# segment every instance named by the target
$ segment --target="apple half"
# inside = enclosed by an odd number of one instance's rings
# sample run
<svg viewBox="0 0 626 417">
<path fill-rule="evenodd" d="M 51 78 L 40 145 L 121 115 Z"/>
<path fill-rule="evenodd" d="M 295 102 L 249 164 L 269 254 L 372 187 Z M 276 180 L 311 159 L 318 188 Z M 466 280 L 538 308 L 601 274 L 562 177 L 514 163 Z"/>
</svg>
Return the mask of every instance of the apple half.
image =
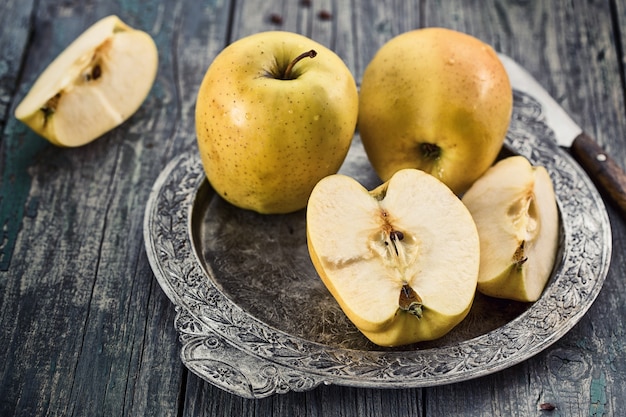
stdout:
<svg viewBox="0 0 626 417">
<path fill-rule="evenodd" d="M 524 156 L 512 156 L 499 161 L 477 180 L 465 194 L 462 200 L 472 214 L 479 233 L 481 254 L 478 290 L 486 295 L 525 302 L 532 302 L 538 299 L 551 275 L 557 254 L 559 238 L 559 217 L 553 185 L 547 170 L 541 166 L 533 166 Z"/>
<path fill-rule="evenodd" d="M 41 74 L 16 109 L 15 116 L 44 138 L 59 146 L 74 147 L 88 143 L 121 124 L 136 112 L 147 96 L 155 80 L 158 63 L 157 48 L 152 38 L 145 32 L 131 28 L 115 16 L 108 16 L 95 23 L 66 48 Z"/>
<path fill-rule="evenodd" d="M 418 169 L 403 169 L 394 174 L 389 180 L 370 192 L 351 177 L 335 174 L 322 179 L 313 190 L 307 208 L 307 242 L 313 265 L 328 289 L 352 323 L 373 343 L 383 346 L 395 346 L 436 339 L 446 334 L 467 316 L 475 295 L 479 264 L 479 242 L 476 227 L 469 212 L 456 195 L 438 179 Z"/>
</svg>

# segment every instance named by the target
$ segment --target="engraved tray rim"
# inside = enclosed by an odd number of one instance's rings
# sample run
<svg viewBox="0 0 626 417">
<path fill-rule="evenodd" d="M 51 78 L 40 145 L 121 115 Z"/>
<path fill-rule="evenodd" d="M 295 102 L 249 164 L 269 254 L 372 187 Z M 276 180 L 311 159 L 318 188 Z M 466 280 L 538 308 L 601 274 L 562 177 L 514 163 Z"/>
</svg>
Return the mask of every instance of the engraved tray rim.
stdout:
<svg viewBox="0 0 626 417">
<path fill-rule="evenodd" d="M 277 393 L 309 390 L 322 383 L 358 387 L 385 388 L 415 388 L 440 385 L 472 379 L 513 366 L 537 354 L 558 340 L 575 325 L 591 306 L 601 289 L 610 265 L 612 241 L 609 219 L 603 201 L 589 178 L 567 153 L 554 143 L 553 132 L 544 124 L 540 108 L 533 98 L 516 92 L 514 117 L 505 144 L 509 149 L 547 167 L 554 182 L 562 223 L 560 264 L 541 298 L 509 323 L 488 333 L 447 346 L 406 351 L 366 351 L 330 346 L 291 335 L 267 324 L 245 311 L 220 291 L 201 264 L 193 240 L 193 210 L 200 187 L 207 185 L 198 152 L 189 151 L 174 158 L 161 173 L 153 186 L 144 215 L 144 234 L 147 256 L 157 281 L 176 309 L 175 327 L 181 340 L 181 359 L 186 367 L 203 379 L 231 393 L 247 398 L 261 398 Z"/>
</svg>

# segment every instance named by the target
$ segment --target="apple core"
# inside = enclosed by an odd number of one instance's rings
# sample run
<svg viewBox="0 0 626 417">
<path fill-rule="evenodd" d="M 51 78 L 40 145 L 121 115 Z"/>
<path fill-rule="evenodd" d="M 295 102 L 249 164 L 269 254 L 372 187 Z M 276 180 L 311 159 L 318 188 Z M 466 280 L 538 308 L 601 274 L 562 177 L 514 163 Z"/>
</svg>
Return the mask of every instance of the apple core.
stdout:
<svg viewBox="0 0 626 417">
<path fill-rule="evenodd" d="M 456 326 L 468 314 L 475 294 L 479 269 L 480 250 L 477 230 L 469 212 L 456 195 L 443 183 L 431 175 L 416 169 L 404 169 L 395 173 L 389 181 L 369 191 L 353 178 L 338 174 L 325 177 L 314 188 L 307 207 L 307 243 L 312 262 L 321 279 L 349 319 L 373 343 L 384 346 L 396 346 L 439 338 Z"/>
</svg>

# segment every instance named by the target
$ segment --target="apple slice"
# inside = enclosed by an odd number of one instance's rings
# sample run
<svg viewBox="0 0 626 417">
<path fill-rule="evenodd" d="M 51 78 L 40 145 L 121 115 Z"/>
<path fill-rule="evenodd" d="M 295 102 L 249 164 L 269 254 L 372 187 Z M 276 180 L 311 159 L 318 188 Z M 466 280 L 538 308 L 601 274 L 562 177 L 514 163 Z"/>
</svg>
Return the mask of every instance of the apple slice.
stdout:
<svg viewBox="0 0 626 417">
<path fill-rule="evenodd" d="M 43 71 L 15 111 L 15 116 L 37 133 L 56 145 L 71 147 L 84 145 L 124 122 L 138 109 L 147 96 L 155 80 L 158 62 L 157 48 L 152 38 L 146 33 L 127 26 L 116 16 L 108 16 L 95 23 L 74 41 Z"/>
<path fill-rule="evenodd" d="M 474 183 L 464 196 L 462 200 L 472 214 L 479 232 L 481 256 L 478 290 L 486 295 L 526 302 L 536 301 L 540 296 L 553 270 L 558 248 L 559 232 L 559 221 L 555 195 L 551 179 L 545 168 L 541 166 L 533 167 L 524 156 L 512 156 L 499 161 Z"/>
<path fill-rule="evenodd" d="M 348 317 L 362 333 L 374 343 L 383 346 L 395 346 L 439 338 L 447 333 L 467 315 L 472 304 L 476 289 L 479 261 L 479 242 L 476 227 L 469 212 L 456 195 L 438 179 L 422 171 L 414 169 L 403 169 L 394 174 L 387 182 L 369 192 L 354 179 L 338 174 L 326 177 L 318 183 L 311 194 L 307 208 L 307 232 L 309 253 L 315 268 L 328 289 Z"/>
</svg>

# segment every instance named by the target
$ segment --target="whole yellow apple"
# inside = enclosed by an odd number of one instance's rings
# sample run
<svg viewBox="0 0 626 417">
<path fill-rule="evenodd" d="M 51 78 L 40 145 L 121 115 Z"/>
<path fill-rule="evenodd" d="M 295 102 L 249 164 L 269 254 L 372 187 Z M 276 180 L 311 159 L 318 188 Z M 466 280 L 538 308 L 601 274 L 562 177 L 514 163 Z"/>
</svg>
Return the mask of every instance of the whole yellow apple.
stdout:
<svg viewBox="0 0 626 417">
<path fill-rule="evenodd" d="M 199 150 L 208 181 L 218 194 L 235 206 L 263 213 L 286 213 L 304 208 L 314 186 L 321 178 L 337 172 L 347 155 L 356 126 L 358 107 L 358 94 L 354 78 L 342 59 L 328 48 L 304 36 L 288 32 L 272 31 L 259 33 L 243 38 L 226 47 L 215 59 L 207 70 L 198 93 L 196 107 L 196 127 Z"/>
<path fill-rule="evenodd" d="M 495 161 L 505 138 L 512 112 L 512 91 L 508 76 L 495 51 L 481 40 L 464 33 L 442 28 L 426 28 L 407 32 L 392 39 L 380 48 L 364 72 L 360 93 L 358 126 L 365 149 L 372 166 L 384 182 L 401 168 L 416 168 L 429 172 L 447 185 L 457 194 L 463 193 Z"/>
</svg>

